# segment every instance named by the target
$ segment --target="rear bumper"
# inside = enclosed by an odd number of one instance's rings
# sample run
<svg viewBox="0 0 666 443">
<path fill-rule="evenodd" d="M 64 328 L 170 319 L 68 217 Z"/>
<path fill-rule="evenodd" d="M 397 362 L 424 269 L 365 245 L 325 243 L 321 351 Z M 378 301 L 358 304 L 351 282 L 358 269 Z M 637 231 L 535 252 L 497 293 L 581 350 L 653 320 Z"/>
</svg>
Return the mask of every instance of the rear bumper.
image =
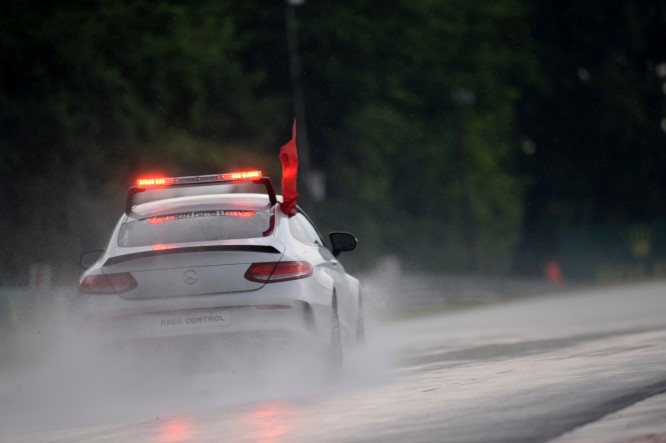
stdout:
<svg viewBox="0 0 666 443">
<path fill-rule="evenodd" d="M 199 296 L 141 300 L 126 300 L 114 295 L 77 296 L 70 312 L 70 329 L 79 339 L 98 344 L 176 337 L 197 336 L 225 336 L 258 335 L 268 337 L 275 335 L 287 335 L 325 343 L 330 338 L 331 296 L 319 285 L 306 284 L 302 280 L 268 285 L 263 289 L 249 293 L 230 293 Z"/>
<path fill-rule="evenodd" d="M 283 331 L 299 335 L 307 335 L 315 332 L 314 323 L 309 305 L 300 303 L 260 306 L 239 306 L 157 312 L 107 315 L 82 315 L 71 323 L 77 335 L 97 340 L 123 340 L 195 335 L 220 334 L 226 333 Z"/>
</svg>

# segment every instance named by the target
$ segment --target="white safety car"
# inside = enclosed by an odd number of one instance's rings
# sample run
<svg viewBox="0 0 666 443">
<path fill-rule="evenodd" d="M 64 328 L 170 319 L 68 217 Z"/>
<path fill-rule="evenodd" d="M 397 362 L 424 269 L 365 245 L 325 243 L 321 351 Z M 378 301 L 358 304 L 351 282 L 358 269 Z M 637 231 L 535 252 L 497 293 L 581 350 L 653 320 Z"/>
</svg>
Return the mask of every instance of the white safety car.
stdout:
<svg viewBox="0 0 666 443">
<path fill-rule="evenodd" d="M 290 218 L 283 212 L 270 180 L 257 171 L 214 175 L 143 179 L 129 189 L 125 211 L 118 222 L 105 249 L 90 251 L 81 255 L 81 264 L 88 269 L 82 274 L 70 311 L 70 318 L 78 336 L 98 339 L 100 343 L 114 342 L 153 343 L 168 341 L 181 343 L 193 338 L 204 338 L 215 343 L 251 336 L 269 340 L 278 337 L 309 343 L 322 350 L 332 366 L 341 366 L 343 348 L 363 340 L 364 328 L 359 281 L 347 273 L 337 257 L 341 252 L 354 250 L 357 241 L 353 235 L 343 232 L 331 232 L 328 245 L 302 210 Z"/>
</svg>

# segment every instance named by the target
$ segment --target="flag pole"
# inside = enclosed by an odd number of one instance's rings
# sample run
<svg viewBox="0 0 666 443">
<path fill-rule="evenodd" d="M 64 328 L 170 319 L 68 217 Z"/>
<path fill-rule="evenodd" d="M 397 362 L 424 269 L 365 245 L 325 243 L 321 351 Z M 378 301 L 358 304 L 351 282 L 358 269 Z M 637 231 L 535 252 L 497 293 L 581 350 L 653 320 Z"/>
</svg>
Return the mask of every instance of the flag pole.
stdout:
<svg viewBox="0 0 666 443">
<path fill-rule="evenodd" d="M 294 112 L 298 125 L 297 143 L 299 154 L 299 161 L 302 177 L 308 177 L 310 170 L 310 154 L 304 97 L 301 80 L 301 65 L 299 53 L 297 33 L 297 25 L 295 13 L 295 6 L 304 3 L 304 0 L 286 0 L 285 4 L 287 37 L 291 85 L 293 97 Z M 306 186 L 306 192 L 310 193 Z"/>
</svg>

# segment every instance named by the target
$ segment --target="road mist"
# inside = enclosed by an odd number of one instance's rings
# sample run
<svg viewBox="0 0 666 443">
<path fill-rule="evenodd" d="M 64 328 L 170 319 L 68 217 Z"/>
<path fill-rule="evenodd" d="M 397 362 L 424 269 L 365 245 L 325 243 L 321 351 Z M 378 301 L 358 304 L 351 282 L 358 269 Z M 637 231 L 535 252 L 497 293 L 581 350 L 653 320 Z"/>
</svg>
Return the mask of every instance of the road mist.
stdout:
<svg viewBox="0 0 666 443">
<path fill-rule="evenodd" d="M 4 361 L 0 373 L 0 437 L 41 431 L 159 420 L 172 422 L 177 418 L 216 408 L 265 408 L 265 404 L 325 396 L 342 391 L 362 389 L 388 380 L 393 368 L 389 339 L 382 332 L 381 322 L 377 321 L 377 300 L 370 297 L 366 308 L 367 335 L 365 345 L 346 347 L 342 374 L 332 373 L 326 365 L 323 352 L 291 343 L 259 339 L 227 340 L 221 337 L 203 336 L 191 340 L 151 341 L 112 346 L 101 337 L 91 338 L 73 330 L 67 320 L 72 291 L 62 290 L 52 294 L 51 302 L 42 306 L 43 312 L 24 322 L 13 339 L 12 352 L 3 352 Z"/>
</svg>

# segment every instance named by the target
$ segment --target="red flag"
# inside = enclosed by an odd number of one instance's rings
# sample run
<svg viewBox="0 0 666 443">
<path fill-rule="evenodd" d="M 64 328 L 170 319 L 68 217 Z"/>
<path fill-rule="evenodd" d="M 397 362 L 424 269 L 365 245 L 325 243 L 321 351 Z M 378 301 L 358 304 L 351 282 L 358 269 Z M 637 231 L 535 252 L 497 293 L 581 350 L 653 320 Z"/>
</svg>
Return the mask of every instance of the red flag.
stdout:
<svg viewBox="0 0 666 443">
<path fill-rule="evenodd" d="M 280 149 L 279 155 L 282 166 L 282 179 L 281 183 L 282 187 L 283 202 L 281 206 L 282 211 L 290 217 L 296 215 L 296 203 L 298 196 L 296 189 L 298 166 L 298 157 L 296 141 L 296 120 L 294 119 L 292 130 L 292 139 Z"/>
</svg>

